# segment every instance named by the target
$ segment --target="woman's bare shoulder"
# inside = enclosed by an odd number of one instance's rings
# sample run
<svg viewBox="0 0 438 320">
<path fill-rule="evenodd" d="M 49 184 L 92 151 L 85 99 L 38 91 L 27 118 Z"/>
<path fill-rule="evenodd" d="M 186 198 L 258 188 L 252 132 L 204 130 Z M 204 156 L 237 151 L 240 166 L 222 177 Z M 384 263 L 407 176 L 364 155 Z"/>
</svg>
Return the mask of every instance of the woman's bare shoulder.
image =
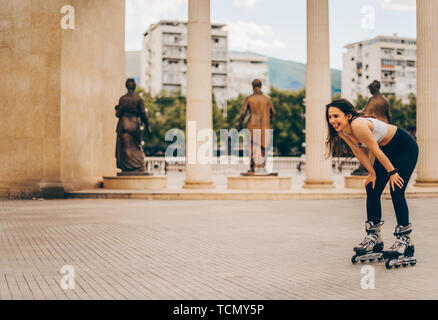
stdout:
<svg viewBox="0 0 438 320">
<path fill-rule="evenodd" d="M 351 121 L 351 127 L 354 128 L 362 128 L 367 127 L 371 129 L 372 125 L 373 125 L 372 121 L 368 118 L 364 117 L 357 117 Z M 357 121 L 357 120 L 361 120 L 362 121 Z M 367 120 L 368 121 L 363 121 L 363 120 Z"/>
</svg>

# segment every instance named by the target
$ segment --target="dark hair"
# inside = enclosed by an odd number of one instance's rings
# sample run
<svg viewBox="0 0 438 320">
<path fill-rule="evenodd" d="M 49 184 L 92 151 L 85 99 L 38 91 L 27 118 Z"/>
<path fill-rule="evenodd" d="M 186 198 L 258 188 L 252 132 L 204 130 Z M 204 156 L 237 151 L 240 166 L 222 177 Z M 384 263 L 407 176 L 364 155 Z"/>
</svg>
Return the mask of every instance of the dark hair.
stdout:
<svg viewBox="0 0 438 320">
<path fill-rule="evenodd" d="M 362 116 L 347 99 L 338 99 L 326 105 L 326 120 L 328 128 L 328 133 L 326 142 L 327 154 L 327 158 L 331 157 L 329 156 L 337 157 L 349 152 L 348 147 L 344 141 L 339 137 L 335 129 L 330 125 L 329 120 L 329 116 L 328 112 L 330 107 L 334 107 L 338 108 L 347 116 L 351 114 L 352 118 L 348 121 L 351 123 L 351 121 L 360 116 Z"/>
<path fill-rule="evenodd" d="M 375 94 L 379 93 L 380 87 L 381 86 L 379 81 L 375 80 L 368 86 L 368 87 L 371 93 L 371 94 L 375 95 Z"/>
<path fill-rule="evenodd" d="M 258 79 L 256 79 L 252 81 L 252 84 L 253 88 L 257 88 L 255 87 L 261 88 L 262 86 L 262 82 Z"/>
<path fill-rule="evenodd" d="M 131 78 L 128 78 L 125 83 L 125 86 L 128 90 L 131 89 L 135 90 L 136 88 L 136 84 L 135 79 Z M 128 85 L 131 83 L 133 83 L 133 85 Z"/>
</svg>

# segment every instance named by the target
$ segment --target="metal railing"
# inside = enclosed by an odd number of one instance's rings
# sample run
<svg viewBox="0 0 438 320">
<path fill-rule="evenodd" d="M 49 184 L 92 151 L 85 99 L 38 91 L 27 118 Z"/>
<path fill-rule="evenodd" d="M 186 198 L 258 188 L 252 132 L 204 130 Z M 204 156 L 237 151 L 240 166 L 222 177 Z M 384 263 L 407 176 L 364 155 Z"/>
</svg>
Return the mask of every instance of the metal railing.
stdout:
<svg viewBox="0 0 438 320">
<path fill-rule="evenodd" d="M 185 172 L 185 157 L 173 157 L 166 160 L 165 157 L 147 157 L 146 160 L 147 167 L 149 172 L 163 175 L 169 172 Z M 249 157 L 222 156 L 213 158 L 212 165 L 213 174 L 223 174 L 247 171 L 249 167 Z M 305 168 L 305 157 L 274 157 L 267 160 L 269 164 L 272 167 L 274 172 L 293 173 L 297 173 L 304 172 Z M 359 161 L 354 158 L 332 158 L 332 168 L 335 173 L 342 173 L 351 172 L 359 166 Z"/>
</svg>

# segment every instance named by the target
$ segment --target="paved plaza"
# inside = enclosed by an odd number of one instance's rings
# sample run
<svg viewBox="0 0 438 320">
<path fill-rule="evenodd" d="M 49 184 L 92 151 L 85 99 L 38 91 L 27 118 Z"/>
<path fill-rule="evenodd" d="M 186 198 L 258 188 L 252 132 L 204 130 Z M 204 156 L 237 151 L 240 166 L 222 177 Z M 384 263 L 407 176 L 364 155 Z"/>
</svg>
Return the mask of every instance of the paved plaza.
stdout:
<svg viewBox="0 0 438 320">
<path fill-rule="evenodd" d="M 365 200 L 215 201 L 80 200 L 0 201 L 0 299 L 436 299 L 438 295 L 437 251 L 438 199 L 408 199 L 414 226 L 413 240 L 416 244 L 418 264 L 414 267 L 387 270 L 383 263 L 373 264 L 375 273 L 375 289 L 361 289 L 361 279 L 370 273 L 361 273 L 363 264 L 351 265 L 352 248 L 363 238 Z M 395 222 L 391 200 L 383 200 L 384 220 L 383 238 L 387 246 L 393 243 L 392 234 Z M 65 265 L 74 267 L 75 289 L 61 289 L 61 279 L 66 275 L 59 273 Z"/>
</svg>

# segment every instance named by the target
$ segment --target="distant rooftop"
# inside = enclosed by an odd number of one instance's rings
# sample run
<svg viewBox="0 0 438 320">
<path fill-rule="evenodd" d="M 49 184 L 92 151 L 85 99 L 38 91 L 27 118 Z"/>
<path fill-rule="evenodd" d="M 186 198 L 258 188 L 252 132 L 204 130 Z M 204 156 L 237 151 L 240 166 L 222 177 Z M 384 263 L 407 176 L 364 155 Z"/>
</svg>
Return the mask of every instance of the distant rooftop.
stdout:
<svg viewBox="0 0 438 320">
<path fill-rule="evenodd" d="M 349 49 L 351 48 L 358 44 L 361 44 L 365 46 L 370 45 L 377 42 L 398 43 L 403 44 L 411 44 L 415 45 L 416 43 L 416 38 L 400 37 L 396 34 L 392 36 L 383 36 L 381 35 L 374 38 L 356 42 L 347 45 L 343 47 Z"/>
<path fill-rule="evenodd" d="M 233 51 L 229 51 L 228 56 L 230 60 L 251 60 L 263 62 L 267 62 L 268 61 L 268 57 L 262 55 L 257 53 L 246 51 L 247 52 Z"/>
<path fill-rule="evenodd" d="M 150 31 L 152 31 L 159 26 L 165 25 L 170 26 L 184 26 L 188 24 L 188 22 L 187 21 L 173 20 L 161 20 L 153 25 L 152 23 L 144 34 L 145 37 Z M 221 29 L 226 26 L 226 24 L 212 23 L 211 24 L 212 29 Z"/>
</svg>

